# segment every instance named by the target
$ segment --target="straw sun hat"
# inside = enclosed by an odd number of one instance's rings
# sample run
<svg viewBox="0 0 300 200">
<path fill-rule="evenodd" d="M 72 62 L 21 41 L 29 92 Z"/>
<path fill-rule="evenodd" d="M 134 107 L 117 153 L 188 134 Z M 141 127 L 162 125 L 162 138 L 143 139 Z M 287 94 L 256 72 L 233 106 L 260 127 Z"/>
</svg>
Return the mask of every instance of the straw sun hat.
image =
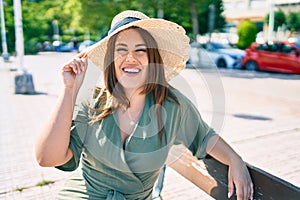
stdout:
<svg viewBox="0 0 300 200">
<path fill-rule="evenodd" d="M 158 45 L 158 49 L 163 60 L 165 68 L 166 79 L 169 80 L 178 74 L 181 70 L 185 68 L 186 62 L 189 56 L 188 54 L 189 50 L 189 38 L 186 36 L 185 31 L 181 26 L 175 23 L 165 20 L 161 19 L 151 18 L 142 13 L 137 11 L 128 10 L 122 12 L 115 16 L 112 21 L 110 30 L 107 36 L 95 44 L 89 47 L 86 52 L 89 58 L 95 65 L 99 67 L 103 70 L 104 66 L 104 59 L 107 49 L 107 44 L 111 36 L 121 31 L 133 26 L 142 28 L 146 30 L 153 36 L 156 41 Z"/>
</svg>

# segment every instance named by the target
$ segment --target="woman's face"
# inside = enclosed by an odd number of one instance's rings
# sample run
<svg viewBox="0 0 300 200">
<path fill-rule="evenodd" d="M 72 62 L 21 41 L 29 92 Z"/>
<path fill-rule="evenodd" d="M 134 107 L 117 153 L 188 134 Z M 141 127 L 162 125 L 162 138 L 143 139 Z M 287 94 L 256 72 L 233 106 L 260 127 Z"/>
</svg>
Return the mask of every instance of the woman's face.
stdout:
<svg viewBox="0 0 300 200">
<path fill-rule="evenodd" d="M 149 62 L 147 52 L 147 47 L 143 39 L 137 31 L 133 29 L 128 29 L 119 33 L 117 37 L 115 45 L 114 60 L 115 65 L 116 77 L 119 83 L 126 89 L 136 89 L 142 86 L 146 83 L 148 72 L 148 64 Z"/>
</svg>

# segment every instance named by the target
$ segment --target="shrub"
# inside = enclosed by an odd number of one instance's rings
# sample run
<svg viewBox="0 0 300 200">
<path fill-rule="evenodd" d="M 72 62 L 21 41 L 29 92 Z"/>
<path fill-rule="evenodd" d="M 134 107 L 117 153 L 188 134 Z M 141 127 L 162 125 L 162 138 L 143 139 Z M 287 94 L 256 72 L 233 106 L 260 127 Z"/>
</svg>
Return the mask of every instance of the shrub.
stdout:
<svg viewBox="0 0 300 200">
<path fill-rule="evenodd" d="M 238 35 L 239 39 L 238 40 L 237 47 L 241 49 L 245 49 L 250 46 L 250 44 L 256 40 L 256 37 L 257 29 L 255 24 L 249 20 L 244 20 L 240 25 L 238 28 Z"/>
<path fill-rule="evenodd" d="M 25 55 L 33 55 L 38 53 L 38 39 L 34 38 L 31 39 L 27 41 L 24 41 L 24 45 Z"/>
</svg>

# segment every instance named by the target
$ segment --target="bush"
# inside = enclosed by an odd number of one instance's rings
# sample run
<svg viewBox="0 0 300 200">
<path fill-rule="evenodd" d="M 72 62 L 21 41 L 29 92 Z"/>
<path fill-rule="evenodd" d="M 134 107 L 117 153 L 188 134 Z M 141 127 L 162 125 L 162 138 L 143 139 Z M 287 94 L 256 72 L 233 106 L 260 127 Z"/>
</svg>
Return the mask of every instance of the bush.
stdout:
<svg viewBox="0 0 300 200">
<path fill-rule="evenodd" d="M 238 28 L 238 35 L 239 39 L 238 40 L 237 47 L 241 49 L 245 49 L 250 46 L 250 44 L 256 40 L 257 29 L 255 24 L 249 20 L 246 20 L 242 22 Z"/>
<path fill-rule="evenodd" d="M 74 36 L 73 35 L 69 35 L 65 34 L 63 35 L 61 35 L 61 39 L 62 41 L 67 43 L 71 41 Z"/>
<path fill-rule="evenodd" d="M 31 55 L 29 54 L 33 55 L 37 54 L 39 50 L 38 47 L 38 39 L 34 38 L 27 41 L 24 41 L 24 46 L 25 54 L 27 55 Z"/>
</svg>

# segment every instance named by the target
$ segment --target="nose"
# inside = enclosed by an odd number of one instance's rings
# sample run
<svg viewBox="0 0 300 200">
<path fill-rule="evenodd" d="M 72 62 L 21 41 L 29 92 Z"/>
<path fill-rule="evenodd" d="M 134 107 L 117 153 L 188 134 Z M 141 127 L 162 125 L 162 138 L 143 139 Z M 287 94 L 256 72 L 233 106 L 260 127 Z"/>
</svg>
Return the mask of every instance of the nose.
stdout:
<svg viewBox="0 0 300 200">
<path fill-rule="evenodd" d="M 132 61 L 135 61 L 135 59 L 132 53 L 133 52 L 129 52 L 126 57 L 126 61 L 128 62 Z"/>
</svg>

